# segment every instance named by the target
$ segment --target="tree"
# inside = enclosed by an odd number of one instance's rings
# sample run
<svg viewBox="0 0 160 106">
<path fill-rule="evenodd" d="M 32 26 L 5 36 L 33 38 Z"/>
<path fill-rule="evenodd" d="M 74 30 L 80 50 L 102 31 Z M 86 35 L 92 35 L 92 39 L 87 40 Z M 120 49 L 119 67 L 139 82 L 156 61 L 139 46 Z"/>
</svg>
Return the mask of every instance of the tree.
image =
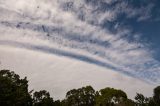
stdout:
<svg viewBox="0 0 160 106">
<path fill-rule="evenodd" d="M 28 93 L 28 82 L 26 76 L 24 79 L 20 79 L 20 76 L 16 74 L 12 71 L 6 70 L 1 70 L 0 73 L 0 105 L 3 106 L 30 106 L 32 105 L 32 101 L 30 93 Z"/>
<path fill-rule="evenodd" d="M 155 102 L 156 105 L 159 106 L 160 106 L 160 86 L 158 86 L 154 89 L 154 93 L 153 98 Z"/>
<path fill-rule="evenodd" d="M 148 106 L 157 106 L 153 98 L 154 97 L 150 97 L 148 98 L 149 100 Z"/>
<path fill-rule="evenodd" d="M 130 99 L 126 99 L 126 100 L 116 105 L 119 106 L 135 106 L 135 102 L 134 101 Z"/>
<path fill-rule="evenodd" d="M 87 87 L 83 87 L 78 89 L 73 89 L 67 92 L 66 96 L 66 100 L 62 101 L 65 102 L 65 105 L 70 106 L 94 106 L 95 102 L 95 90 L 90 86 L 85 86 Z"/>
<path fill-rule="evenodd" d="M 135 97 L 136 102 L 132 101 L 133 100 L 128 99 L 126 94 L 124 91 L 108 87 L 100 90 L 101 91 L 95 91 L 91 86 L 81 87 L 83 88 L 73 89 L 71 90 L 66 93 L 66 97 L 64 100 L 60 101 L 61 100 L 54 101 L 52 97 L 50 97 L 50 94 L 46 90 L 36 91 L 33 93 L 33 97 L 31 94 L 33 92 L 28 92 L 28 82 L 26 77 L 20 80 L 20 76 L 16 74 L 12 71 L 6 70 L 0 70 L 0 106 L 160 106 L 160 86 L 158 86 L 154 89 L 154 93 L 153 97 L 144 97 L 143 94 L 138 93 Z"/>
<path fill-rule="evenodd" d="M 99 94 L 96 99 L 96 105 L 99 106 L 112 106 L 120 104 L 126 101 L 127 100 L 127 96 L 126 93 L 121 90 L 119 90 L 112 88 L 106 87 L 108 88 L 101 89 L 99 92 Z"/>
<path fill-rule="evenodd" d="M 149 98 L 143 96 L 145 95 L 138 93 L 137 93 L 135 97 L 136 103 L 137 106 L 148 106 L 149 102 Z"/>
<path fill-rule="evenodd" d="M 55 102 L 54 100 L 54 105 L 57 106 L 64 106 L 62 105 L 61 105 L 61 101 L 60 100 L 56 100 Z"/>
<path fill-rule="evenodd" d="M 51 98 L 49 92 L 45 91 L 46 90 L 42 90 L 38 92 L 36 92 L 38 91 L 34 92 L 33 97 L 33 105 L 36 106 L 55 106 L 54 103 L 53 98 Z"/>
</svg>

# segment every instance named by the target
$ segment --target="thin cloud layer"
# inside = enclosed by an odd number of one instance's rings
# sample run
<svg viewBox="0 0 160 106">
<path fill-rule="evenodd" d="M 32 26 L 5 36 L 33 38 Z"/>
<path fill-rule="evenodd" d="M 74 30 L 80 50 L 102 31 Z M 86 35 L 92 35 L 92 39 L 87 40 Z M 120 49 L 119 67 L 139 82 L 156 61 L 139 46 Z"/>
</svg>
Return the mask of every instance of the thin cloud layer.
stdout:
<svg viewBox="0 0 160 106">
<path fill-rule="evenodd" d="M 99 66 L 88 63 L 62 56 L 57 56 L 52 54 L 48 54 L 36 51 L 31 51 L 27 49 L 21 48 L 12 47 L 8 46 L 0 45 L 0 57 L 2 62 L 3 62 L 0 66 L 2 69 L 7 67 L 11 70 L 13 70 L 23 78 L 23 77 L 27 76 L 27 78 L 29 81 L 29 90 L 33 90 L 34 89 L 35 91 L 44 89 L 50 92 L 51 96 L 55 99 L 62 99 L 64 98 L 67 91 L 74 88 L 78 88 L 83 86 L 90 85 L 94 87 L 97 90 L 107 87 L 112 87 L 123 90 L 127 93 L 128 97 L 133 99 L 135 96 L 137 91 L 138 92 L 142 93 L 146 96 L 150 96 L 152 95 L 152 91 L 155 86 L 156 85 L 149 84 L 139 80 L 135 78 L 129 77 L 127 76 L 114 71 L 112 69 L 100 67 Z"/>
<path fill-rule="evenodd" d="M 125 35 L 134 37 L 138 36 L 131 31 L 131 30 L 124 27 L 119 26 L 115 26 L 116 32 L 110 31 L 108 27 L 104 27 L 104 23 L 111 22 L 115 21 L 121 13 L 125 13 L 128 18 L 137 17 L 138 21 L 149 19 L 151 10 L 154 5 L 148 5 L 145 7 L 138 7 L 134 9 L 126 2 L 119 0 L 98 0 L 45 0 L 41 1 L 35 0 L 0 0 L 0 9 L 1 13 L 0 20 L 0 44 L 14 46 L 12 42 L 19 42 L 17 47 L 35 50 L 38 50 L 35 48 L 41 49 L 39 52 L 49 50 L 51 49 L 43 49 L 40 47 L 59 49 L 72 52 L 75 54 L 82 54 L 86 53 L 87 56 L 92 56 L 99 61 L 103 61 L 106 65 L 115 67 L 111 70 L 116 71 L 153 83 L 159 83 L 160 79 L 159 77 L 160 73 L 160 63 L 153 58 L 151 50 L 144 44 L 139 41 L 142 39 L 133 39 L 132 42 Z M 144 9 L 147 9 L 146 13 L 142 14 Z M 73 58 L 79 59 L 74 55 Z M 114 8 L 111 5 L 116 4 Z M 134 12 L 138 10 L 138 13 Z"/>
</svg>

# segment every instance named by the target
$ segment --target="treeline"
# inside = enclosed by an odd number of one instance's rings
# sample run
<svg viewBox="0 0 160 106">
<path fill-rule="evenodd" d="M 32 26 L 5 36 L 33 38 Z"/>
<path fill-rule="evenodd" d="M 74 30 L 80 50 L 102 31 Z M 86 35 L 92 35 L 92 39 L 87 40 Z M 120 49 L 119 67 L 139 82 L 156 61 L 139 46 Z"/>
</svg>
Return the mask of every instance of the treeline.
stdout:
<svg viewBox="0 0 160 106">
<path fill-rule="evenodd" d="M 107 87 L 98 91 L 96 91 L 90 86 L 88 86 L 76 89 L 73 89 L 67 92 L 64 100 L 54 100 L 46 90 L 36 91 L 28 91 L 28 81 L 26 77 L 22 79 L 21 79 L 19 75 L 15 74 L 13 71 L 5 70 L 0 70 L 0 106 L 160 106 L 160 86 L 156 87 L 153 91 L 153 97 L 145 97 L 141 94 L 137 93 L 136 97 L 135 95 L 135 100 L 128 99 L 127 95 L 124 91 L 112 88 Z"/>
</svg>

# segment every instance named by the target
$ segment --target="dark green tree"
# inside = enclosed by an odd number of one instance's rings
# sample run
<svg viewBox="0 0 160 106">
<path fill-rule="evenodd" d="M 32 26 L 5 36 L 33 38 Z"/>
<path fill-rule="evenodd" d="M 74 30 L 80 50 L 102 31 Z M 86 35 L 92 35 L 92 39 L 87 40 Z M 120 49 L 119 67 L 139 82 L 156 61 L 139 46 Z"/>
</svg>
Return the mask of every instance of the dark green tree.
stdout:
<svg viewBox="0 0 160 106">
<path fill-rule="evenodd" d="M 127 97 L 126 93 L 121 90 L 119 90 L 112 88 L 106 87 L 108 88 L 102 89 L 99 91 L 99 94 L 96 98 L 96 105 L 99 106 L 113 106 L 124 103 L 127 99 Z"/>
<path fill-rule="evenodd" d="M 154 97 L 150 97 L 148 98 L 149 100 L 148 106 L 157 106 L 153 98 Z"/>
<path fill-rule="evenodd" d="M 136 103 L 137 106 L 148 106 L 149 102 L 150 99 L 146 97 L 143 96 L 145 95 L 138 93 L 137 93 L 135 97 Z"/>
<path fill-rule="evenodd" d="M 51 98 L 49 92 L 48 92 L 44 90 L 40 90 L 42 91 L 36 92 L 38 91 L 34 92 L 33 97 L 33 105 L 36 106 L 56 106 L 54 103 L 53 98 Z"/>
<path fill-rule="evenodd" d="M 63 99 L 61 102 L 61 106 L 68 106 L 69 102 L 68 104 L 66 99 Z"/>
<path fill-rule="evenodd" d="M 28 93 L 28 82 L 26 77 L 20 80 L 20 76 L 16 74 L 12 71 L 6 70 L 0 70 L 0 106 L 160 106 L 160 86 L 158 86 L 154 89 L 154 93 L 153 97 L 144 97 L 143 94 L 138 93 L 135 97 L 135 102 L 127 98 L 127 96 L 125 92 L 124 91 L 111 88 L 108 87 L 100 90 L 101 91 L 95 91 L 91 86 L 81 87 L 83 88 L 73 89 L 71 90 L 66 93 L 66 97 L 64 100 L 60 101 L 61 100 L 54 101 L 52 97 L 51 98 L 49 92 L 42 90 L 38 92 L 37 91 L 33 93 L 33 96 L 31 95 L 32 91 Z"/>
<path fill-rule="evenodd" d="M 32 105 L 32 101 L 30 93 L 28 91 L 28 82 L 26 76 L 24 79 L 20 79 L 20 76 L 16 74 L 12 71 L 6 70 L 0 70 L 0 106 L 30 106 Z"/>
<path fill-rule="evenodd" d="M 73 89 L 67 92 L 66 96 L 66 100 L 63 101 L 63 105 L 64 104 L 67 106 L 94 106 L 95 102 L 95 94 L 96 94 L 94 89 L 90 86 L 85 86 L 87 87 L 78 88 L 80 89 Z"/>
<path fill-rule="evenodd" d="M 134 101 L 130 99 L 126 99 L 126 100 L 116 105 L 117 106 L 135 106 L 135 102 Z"/>
<path fill-rule="evenodd" d="M 160 86 L 158 86 L 154 89 L 154 93 L 153 97 L 154 101 L 157 106 L 160 106 Z"/>
<path fill-rule="evenodd" d="M 54 105 L 57 106 L 62 106 L 61 103 L 61 101 L 60 100 L 56 100 L 55 102 L 54 100 Z"/>
</svg>

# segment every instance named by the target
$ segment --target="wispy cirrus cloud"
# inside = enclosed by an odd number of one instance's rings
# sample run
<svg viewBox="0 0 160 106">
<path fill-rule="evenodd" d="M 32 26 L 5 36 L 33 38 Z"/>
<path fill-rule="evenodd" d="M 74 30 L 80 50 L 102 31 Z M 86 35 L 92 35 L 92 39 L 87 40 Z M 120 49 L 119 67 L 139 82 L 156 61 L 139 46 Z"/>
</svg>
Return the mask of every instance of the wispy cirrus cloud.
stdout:
<svg viewBox="0 0 160 106">
<path fill-rule="evenodd" d="M 160 74 L 160 62 L 153 58 L 152 53 L 153 51 L 148 47 L 144 43 L 140 42 L 140 36 L 131 32 L 133 31 L 117 24 L 115 28 L 117 31 L 114 33 L 106 27 L 102 27 L 105 22 L 114 22 L 118 18 L 119 14 L 125 13 L 128 19 L 129 18 L 137 17 L 137 20 L 140 21 L 148 19 L 150 15 L 151 10 L 154 5 L 148 5 L 145 7 L 135 8 L 131 6 L 126 2 L 119 0 L 65 0 L 45 0 L 41 1 L 35 0 L 0 0 L 0 9 L 1 13 L 0 20 L 0 45 L 4 46 L 7 45 L 23 49 L 36 51 L 41 52 L 48 54 L 54 54 L 71 58 L 78 60 L 83 61 L 104 67 L 108 70 L 116 71 L 151 83 L 159 84 L 160 80 L 159 76 Z M 135 38 L 131 42 L 127 36 Z M 51 63 L 46 67 L 52 67 Z M 112 8 L 112 4 L 115 4 Z M 144 13 L 143 11 L 147 9 Z"/>
</svg>

